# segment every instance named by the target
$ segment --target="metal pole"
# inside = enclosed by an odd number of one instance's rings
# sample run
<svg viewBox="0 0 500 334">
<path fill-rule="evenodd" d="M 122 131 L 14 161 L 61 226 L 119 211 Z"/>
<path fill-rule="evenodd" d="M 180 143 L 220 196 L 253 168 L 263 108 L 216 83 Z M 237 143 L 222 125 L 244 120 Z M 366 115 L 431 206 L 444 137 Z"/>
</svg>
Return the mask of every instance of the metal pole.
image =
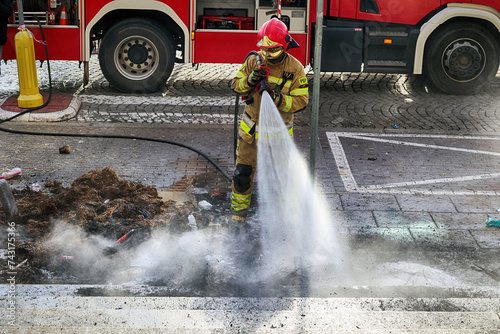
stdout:
<svg viewBox="0 0 500 334">
<path fill-rule="evenodd" d="M 318 124 L 319 106 L 320 84 L 321 53 L 322 43 L 323 12 L 323 0 L 318 0 L 317 4 L 316 27 L 315 36 L 314 67 L 313 88 L 313 98 L 311 120 L 311 133 L 310 156 L 310 171 L 313 178 L 314 178 L 316 165 L 316 148 L 318 136 Z"/>
<path fill-rule="evenodd" d="M 22 0 L 18 0 L 17 3 L 19 19 L 19 25 L 23 27 L 24 29 L 24 13 Z"/>
<path fill-rule="evenodd" d="M 235 102 L 235 106 L 234 121 L 233 128 L 234 134 L 233 132 L 234 146 L 233 145 L 234 152 L 234 162 L 236 165 L 237 153 L 236 155 L 237 150 L 238 132 L 238 122 L 239 108 L 239 104 L 240 94 L 236 94 Z"/>
</svg>

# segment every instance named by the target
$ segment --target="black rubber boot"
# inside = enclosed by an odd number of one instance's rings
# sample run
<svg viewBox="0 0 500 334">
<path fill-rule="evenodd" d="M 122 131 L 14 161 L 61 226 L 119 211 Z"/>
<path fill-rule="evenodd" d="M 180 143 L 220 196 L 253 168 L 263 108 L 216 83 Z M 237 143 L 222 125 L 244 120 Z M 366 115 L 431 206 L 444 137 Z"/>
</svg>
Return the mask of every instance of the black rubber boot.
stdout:
<svg viewBox="0 0 500 334">
<path fill-rule="evenodd" d="M 247 234 L 249 233 L 251 228 L 249 224 L 245 221 L 247 212 L 246 210 L 238 212 L 231 210 L 231 216 L 228 222 L 228 226 L 230 230 L 231 231 L 235 234 L 241 235 L 242 234 Z"/>
</svg>

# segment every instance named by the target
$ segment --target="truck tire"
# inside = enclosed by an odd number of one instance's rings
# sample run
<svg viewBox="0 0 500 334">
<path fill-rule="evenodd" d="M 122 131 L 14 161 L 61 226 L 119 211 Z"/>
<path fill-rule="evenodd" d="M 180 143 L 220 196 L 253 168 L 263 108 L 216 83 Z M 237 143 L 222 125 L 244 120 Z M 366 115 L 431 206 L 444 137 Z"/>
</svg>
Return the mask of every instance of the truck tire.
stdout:
<svg viewBox="0 0 500 334">
<path fill-rule="evenodd" d="M 149 22 L 145 20 L 136 18 L 122 21 L 114 25 L 104 36 L 99 51 L 99 61 L 101 70 L 111 86 L 123 92 L 130 93 L 146 93 L 158 91 L 166 82 L 172 71 L 175 60 L 175 49 L 172 38 L 164 29 L 154 22 Z"/>
<path fill-rule="evenodd" d="M 425 72 L 431 83 L 438 89 L 446 93 L 456 95 L 477 93 L 490 84 L 498 71 L 499 65 L 499 47 L 493 35 L 484 27 L 475 23 L 455 24 L 447 26 L 439 31 L 427 42 L 424 62 Z"/>
</svg>

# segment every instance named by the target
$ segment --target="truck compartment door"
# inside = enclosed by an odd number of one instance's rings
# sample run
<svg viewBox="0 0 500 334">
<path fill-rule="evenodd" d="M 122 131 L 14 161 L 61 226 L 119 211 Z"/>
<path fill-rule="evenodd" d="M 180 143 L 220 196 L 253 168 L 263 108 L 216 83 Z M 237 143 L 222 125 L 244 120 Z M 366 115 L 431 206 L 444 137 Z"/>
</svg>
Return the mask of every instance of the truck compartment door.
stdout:
<svg viewBox="0 0 500 334">
<path fill-rule="evenodd" d="M 356 22 L 332 21 L 328 21 L 327 26 L 323 28 L 323 37 L 321 67 L 321 71 L 330 72 L 360 72 L 361 70 L 363 51 L 363 24 Z M 314 44 L 311 49 L 314 50 Z M 314 41 L 314 37 L 310 40 Z"/>
<path fill-rule="evenodd" d="M 368 72 L 391 73 L 412 73 L 416 43 L 417 38 L 419 33 L 419 29 L 402 26 L 388 26 L 384 27 L 367 23 L 365 26 L 364 45 L 364 70 Z"/>
</svg>

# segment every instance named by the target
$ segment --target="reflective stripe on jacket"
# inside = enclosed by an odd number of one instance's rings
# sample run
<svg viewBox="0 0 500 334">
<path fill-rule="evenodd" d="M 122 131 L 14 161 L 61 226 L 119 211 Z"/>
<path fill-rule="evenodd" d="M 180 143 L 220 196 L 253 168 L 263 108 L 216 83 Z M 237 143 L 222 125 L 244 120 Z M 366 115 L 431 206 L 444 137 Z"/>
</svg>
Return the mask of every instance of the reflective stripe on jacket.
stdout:
<svg viewBox="0 0 500 334">
<path fill-rule="evenodd" d="M 258 139 L 258 125 L 250 119 L 250 117 L 245 113 L 244 113 L 240 124 L 240 127 L 247 135 L 251 136 L 255 136 L 255 139 Z M 285 124 L 290 135 L 291 136 L 293 136 L 293 120 L 290 124 Z"/>
</svg>

